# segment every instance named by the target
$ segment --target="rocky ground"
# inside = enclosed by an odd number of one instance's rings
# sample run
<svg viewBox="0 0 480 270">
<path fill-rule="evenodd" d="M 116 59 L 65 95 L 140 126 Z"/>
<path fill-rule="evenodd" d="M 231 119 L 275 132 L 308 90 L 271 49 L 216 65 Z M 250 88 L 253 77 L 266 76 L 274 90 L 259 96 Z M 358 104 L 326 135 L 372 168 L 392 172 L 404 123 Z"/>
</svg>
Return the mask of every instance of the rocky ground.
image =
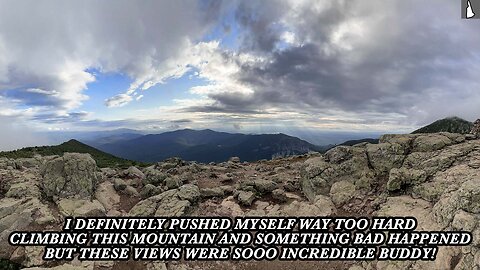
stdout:
<svg viewBox="0 0 480 270">
<path fill-rule="evenodd" d="M 132 167 L 126 170 L 109 168 L 100 170 L 88 154 L 67 153 L 63 157 L 53 156 L 14 160 L 0 159 L 0 258 L 4 258 L 31 269 L 210 269 L 393 269 L 480 269 L 480 140 L 474 136 L 447 133 L 382 136 L 379 144 L 364 144 L 336 147 L 323 155 L 315 154 L 251 163 L 242 162 L 236 157 L 225 163 L 198 164 L 173 158 L 144 169 Z M 67 262 L 45 263 L 41 258 L 43 249 L 39 247 L 12 248 L 7 242 L 8 235 L 15 230 L 60 230 L 65 216 L 104 216 L 343 216 L 415 216 L 419 222 L 418 230 L 465 230 L 474 233 L 473 244 L 467 247 L 441 247 L 436 261 L 366 262 L 184 262 L 169 263 L 121 262 Z"/>
</svg>

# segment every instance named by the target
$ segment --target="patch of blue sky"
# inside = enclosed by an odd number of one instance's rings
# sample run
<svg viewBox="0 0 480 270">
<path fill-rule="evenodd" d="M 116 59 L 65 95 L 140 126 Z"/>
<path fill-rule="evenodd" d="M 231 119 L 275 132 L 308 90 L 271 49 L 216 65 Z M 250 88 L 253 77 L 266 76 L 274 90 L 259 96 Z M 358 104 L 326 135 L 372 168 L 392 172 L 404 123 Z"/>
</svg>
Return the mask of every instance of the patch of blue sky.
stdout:
<svg viewBox="0 0 480 270">
<path fill-rule="evenodd" d="M 96 81 L 88 84 L 88 88 L 84 92 L 85 95 L 89 96 L 89 100 L 85 101 L 79 110 L 84 111 L 93 112 L 95 117 L 106 119 L 104 118 L 114 119 L 118 116 L 125 114 L 129 111 L 144 109 L 153 109 L 162 106 L 174 105 L 174 99 L 187 99 L 198 98 L 198 95 L 192 94 L 189 91 L 192 87 L 209 84 L 206 80 L 199 78 L 195 75 L 195 69 L 188 72 L 180 78 L 166 80 L 164 84 L 158 84 L 146 90 L 139 90 L 137 94 L 130 103 L 122 107 L 114 108 L 108 108 L 105 104 L 105 100 L 114 96 L 125 92 L 133 81 L 132 79 L 125 75 L 117 73 L 110 73 L 104 74 L 97 71 L 91 73 L 96 74 Z M 142 94 L 143 98 L 136 100 Z"/>
<path fill-rule="evenodd" d="M 145 109 L 156 108 L 162 106 L 167 106 L 174 105 L 174 100 L 179 99 L 194 99 L 200 96 L 193 94 L 189 91 L 192 87 L 209 84 L 207 81 L 194 75 L 196 71 L 192 70 L 185 74 L 180 78 L 174 78 L 166 80 L 164 84 L 158 84 L 146 90 L 142 90 L 138 91 L 138 95 L 143 95 L 143 98 L 138 101 L 134 101 L 127 105 L 131 109 Z"/>
<path fill-rule="evenodd" d="M 82 93 L 89 97 L 89 99 L 83 102 L 82 106 L 77 110 L 84 111 L 92 112 L 98 117 L 105 116 L 109 114 L 111 110 L 105 106 L 105 100 L 126 91 L 133 80 L 127 76 L 123 74 L 117 73 L 102 73 L 97 70 L 86 70 L 90 73 L 95 75 L 96 79 L 95 81 L 88 84 L 86 90 Z"/>
<path fill-rule="evenodd" d="M 232 50 L 237 50 L 240 44 L 239 40 L 241 29 L 237 23 L 235 19 L 235 11 L 232 7 L 225 12 L 225 15 L 218 24 L 215 25 L 210 32 L 209 32 L 203 37 L 203 41 L 207 42 L 214 40 L 220 40 L 220 46 L 225 49 Z"/>
</svg>

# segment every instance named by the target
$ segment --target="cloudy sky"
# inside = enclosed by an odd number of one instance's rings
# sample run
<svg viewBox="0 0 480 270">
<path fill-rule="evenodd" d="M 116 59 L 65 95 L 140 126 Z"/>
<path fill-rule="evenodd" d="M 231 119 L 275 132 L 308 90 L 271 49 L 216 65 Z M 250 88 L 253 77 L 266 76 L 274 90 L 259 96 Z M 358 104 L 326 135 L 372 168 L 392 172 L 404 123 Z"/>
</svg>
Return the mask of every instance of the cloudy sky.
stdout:
<svg viewBox="0 0 480 270">
<path fill-rule="evenodd" d="M 284 130 L 406 131 L 437 119 L 455 115 L 471 120 L 480 118 L 480 20 L 461 20 L 460 1 L 365 0 L 205 1 L 166 1 L 92 0 L 74 1 L 0 0 L 0 128 L 15 141 L 28 130 L 97 130 L 128 128 L 157 131 L 184 128 L 210 128 L 219 130 L 257 133 Z"/>
</svg>

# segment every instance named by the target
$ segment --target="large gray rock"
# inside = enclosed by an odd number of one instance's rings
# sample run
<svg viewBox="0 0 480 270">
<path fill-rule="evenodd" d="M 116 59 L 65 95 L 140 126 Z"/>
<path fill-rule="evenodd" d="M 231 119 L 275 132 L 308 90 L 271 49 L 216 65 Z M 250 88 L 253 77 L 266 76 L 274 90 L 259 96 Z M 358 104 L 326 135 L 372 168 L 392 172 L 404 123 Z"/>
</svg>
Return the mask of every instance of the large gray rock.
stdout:
<svg viewBox="0 0 480 270">
<path fill-rule="evenodd" d="M 140 195 L 138 191 L 133 187 L 131 186 L 127 186 L 124 191 L 121 191 L 125 194 L 131 197 L 139 197 Z"/>
<path fill-rule="evenodd" d="M 274 181 L 259 179 L 260 180 L 255 180 L 253 183 L 256 190 L 261 194 L 270 193 L 277 188 L 277 183 L 274 182 Z"/>
<path fill-rule="evenodd" d="M 89 154 L 69 153 L 65 153 L 63 157 L 58 157 L 52 160 L 46 162 L 42 170 L 43 182 L 43 190 L 47 196 L 52 197 L 54 196 L 62 198 L 74 197 L 77 198 L 88 198 L 92 196 L 98 181 L 97 172 L 96 173 L 97 167 L 95 161 Z"/>
<path fill-rule="evenodd" d="M 329 194 L 330 189 L 333 184 L 340 181 L 346 181 L 358 184 L 359 188 L 368 187 L 374 180 L 372 176 L 376 175 L 372 169 L 372 165 L 368 155 L 368 150 L 370 145 L 361 144 L 351 147 L 342 147 L 330 150 L 328 157 L 313 157 L 304 162 L 301 172 L 301 177 L 300 185 L 305 196 L 313 203 L 317 195 L 325 195 Z M 362 178 L 362 183 L 357 181 Z"/>
<path fill-rule="evenodd" d="M 8 245 L 8 238 L 11 232 L 31 229 L 33 227 L 43 226 L 57 222 L 57 220 L 48 206 L 44 204 L 37 198 L 16 199 L 10 198 L 5 198 L 0 200 L 0 258 L 9 258 L 14 251 L 15 247 Z"/>
<path fill-rule="evenodd" d="M 204 188 L 200 190 L 200 192 L 203 198 L 223 198 L 225 195 L 225 190 L 220 187 L 216 187 L 214 188 Z"/>
<path fill-rule="evenodd" d="M 62 215 L 66 216 L 83 217 L 87 216 L 88 217 L 104 216 L 106 212 L 105 207 L 97 200 L 89 201 L 91 200 L 75 199 L 61 199 L 57 204 L 59 210 Z"/>
<path fill-rule="evenodd" d="M 118 207 L 120 203 L 120 197 L 118 193 L 116 191 L 112 183 L 108 182 L 102 182 L 98 187 L 95 194 L 95 198 L 103 205 L 106 211 L 109 211 Z"/>
<path fill-rule="evenodd" d="M 35 168 L 40 166 L 41 164 L 41 159 L 39 158 L 20 158 L 16 160 L 17 165 L 18 164 L 21 164 L 22 167 L 29 168 Z"/>
<path fill-rule="evenodd" d="M 130 167 L 122 172 L 122 177 L 132 179 L 138 178 L 136 179 L 142 179 L 145 177 L 144 173 L 134 166 L 130 166 Z"/>
<path fill-rule="evenodd" d="M 114 180 L 113 185 L 115 190 L 120 191 L 124 190 L 126 189 L 128 185 L 127 184 L 123 179 L 117 178 L 115 179 Z"/>
<path fill-rule="evenodd" d="M 431 203 L 421 199 L 415 199 L 408 196 L 398 196 L 396 197 L 389 197 L 385 203 L 381 205 L 379 210 L 374 214 L 377 216 L 408 216 L 415 217 L 417 221 L 417 231 L 438 231 L 442 229 L 443 225 L 437 223 L 434 214 L 432 212 Z M 436 260 L 432 261 L 382 261 L 374 262 L 375 266 L 372 269 L 429 269 L 453 269 L 451 266 L 457 264 L 460 259 L 461 262 L 466 255 L 462 255 L 462 247 L 454 247 L 440 246 L 436 256 Z M 454 269 L 474 269 L 474 263 L 466 264 L 466 268 L 459 268 L 455 267 Z"/>
<path fill-rule="evenodd" d="M 396 143 L 381 143 L 377 144 L 369 144 L 366 148 L 367 152 L 370 162 L 377 174 L 387 174 L 393 168 L 398 168 L 402 166 L 404 160 L 407 153 L 407 149 L 403 145 Z"/>
<path fill-rule="evenodd" d="M 237 195 L 237 199 L 240 204 L 247 206 L 251 206 L 253 202 L 256 197 L 254 192 L 250 191 L 239 191 Z"/>
<path fill-rule="evenodd" d="M 288 216 L 296 216 L 300 217 L 305 216 L 330 216 L 336 214 L 336 209 L 333 203 L 329 197 L 321 195 L 317 195 L 312 202 L 308 202 L 294 201 L 290 204 L 284 207 L 282 210 L 283 215 Z"/>
<path fill-rule="evenodd" d="M 157 195 L 157 194 L 161 193 L 162 189 L 158 187 L 153 185 L 154 184 L 147 184 L 141 189 L 140 194 L 140 196 L 145 199 L 146 198 Z"/>
<path fill-rule="evenodd" d="M 325 153 L 325 160 L 332 163 L 341 163 L 351 158 L 352 158 L 352 154 L 351 147 L 345 146 L 338 146 L 331 149 Z"/>
<path fill-rule="evenodd" d="M 162 185 L 168 176 L 167 174 L 156 169 L 154 168 L 156 167 L 152 166 L 145 169 L 145 177 L 143 180 L 144 185 L 151 184 L 155 186 Z"/>
<path fill-rule="evenodd" d="M 284 190 L 282 189 L 276 189 L 272 191 L 272 199 L 280 203 L 283 203 L 287 201 L 288 199 Z"/>
<path fill-rule="evenodd" d="M 459 164 L 459 165 L 450 167 L 444 171 L 436 172 L 427 182 L 415 184 L 412 189 L 412 194 L 416 196 L 432 202 L 437 202 L 442 194 L 458 190 L 463 183 L 471 179 L 480 179 L 480 170 L 472 167 L 467 164 Z"/>
<path fill-rule="evenodd" d="M 423 135 L 419 136 L 414 140 L 412 150 L 414 152 L 430 152 L 442 149 L 446 146 L 450 145 L 453 143 L 447 136 L 440 134 L 429 134 L 427 135 Z"/>
<path fill-rule="evenodd" d="M 433 212 L 437 222 L 445 226 L 451 223 L 459 209 L 473 214 L 480 214 L 480 179 L 473 179 L 463 183 L 459 189 L 453 192 L 443 194 L 440 199 L 433 208 Z"/>
<path fill-rule="evenodd" d="M 194 203 L 198 202 L 201 196 L 198 186 L 191 184 L 187 184 L 182 186 L 178 189 L 178 194 L 177 194 L 180 199 L 190 201 L 188 202 Z"/>
<path fill-rule="evenodd" d="M 35 182 L 29 181 L 28 181 L 26 182 L 13 183 L 10 187 L 8 191 L 5 195 L 7 197 L 16 198 L 21 199 L 31 197 L 39 198 L 42 196 L 38 187 Z"/>
<path fill-rule="evenodd" d="M 129 215 L 134 216 L 184 216 L 188 214 L 192 208 L 194 204 L 198 201 L 200 194 L 198 187 L 191 185 L 186 185 L 180 189 L 171 189 L 155 196 L 153 196 L 139 202 L 130 210 Z"/>
<path fill-rule="evenodd" d="M 165 179 L 165 184 L 168 190 L 169 189 L 175 189 L 179 187 L 183 184 L 182 180 L 180 178 L 176 176 L 172 176 Z"/>
<path fill-rule="evenodd" d="M 398 169 L 394 168 L 390 170 L 389 179 L 387 183 L 387 189 L 390 191 L 395 191 L 400 189 L 406 185 L 412 185 L 422 183 L 426 181 L 427 177 L 426 172 L 422 170 L 408 169 L 402 168 Z"/>
<path fill-rule="evenodd" d="M 349 201 L 355 194 L 356 189 L 354 184 L 348 181 L 340 181 L 333 184 L 330 191 L 330 196 L 335 205 L 339 206 Z"/>
</svg>

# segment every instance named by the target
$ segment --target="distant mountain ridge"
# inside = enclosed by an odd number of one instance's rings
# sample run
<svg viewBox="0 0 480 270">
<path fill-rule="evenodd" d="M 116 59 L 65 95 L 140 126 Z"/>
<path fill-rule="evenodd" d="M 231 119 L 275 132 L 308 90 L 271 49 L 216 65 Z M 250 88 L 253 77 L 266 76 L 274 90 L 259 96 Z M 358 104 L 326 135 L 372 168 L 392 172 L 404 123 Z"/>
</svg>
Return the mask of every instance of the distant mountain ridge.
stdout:
<svg viewBox="0 0 480 270">
<path fill-rule="evenodd" d="M 132 160 L 148 162 L 154 162 L 163 160 L 167 158 L 176 156 L 186 160 L 190 160 L 207 163 L 212 161 L 217 162 L 225 161 L 232 156 L 238 156 L 241 160 L 248 161 L 252 161 L 307 153 L 311 151 L 318 151 L 319 147 L 298 138 L 286 135 L 281 133 L 277 134 L 268 134 L 252 135 L 233 133 L 219 132 L 207 129 L 205 130 L 198 130 L 184 129 L 175 131 L 158 134 L 152 134 L 146 135 L 129 140 L 125 140 L 94 146 L 99 149 L 113 155 Z"/>
<path fill-rule="evenodd" d="M 367 138 L 363 139 L 353 140 L 346 141 L 339 145 L 346 146 L 353 146 L 357 144 L 364 143 L 377 144 L 379 143 L 379 139 L 377 138 Z"/>
<path fill-rule="evenodd" d="M 17 150 L 11 151 L 0 152 L 0 157 L 15 158 L 30 158 L 37 154 L 44 156 L 55 155 L 61 156 L 65 153 L 87 153 L 91 155 L 99 167 L 121 167 L 125 168 L 134 165 L 140 166 L 147 165 L 139 162 L 123 159 L 101 151 L 95 148 L 73 139 L 59 145 L 51 146 L 44 146 L 28 147 Z"/>
<path fill-rule="evenodd" d="M 438 120 L 426 126 L 416 130 L 412 132 L 412 134 L 421 133 L 430 133 L 445 132 L 465 134 L 469 133 L 473 127 L 473 123 L 458 117 L 450 117 Z"/>
</svg>

